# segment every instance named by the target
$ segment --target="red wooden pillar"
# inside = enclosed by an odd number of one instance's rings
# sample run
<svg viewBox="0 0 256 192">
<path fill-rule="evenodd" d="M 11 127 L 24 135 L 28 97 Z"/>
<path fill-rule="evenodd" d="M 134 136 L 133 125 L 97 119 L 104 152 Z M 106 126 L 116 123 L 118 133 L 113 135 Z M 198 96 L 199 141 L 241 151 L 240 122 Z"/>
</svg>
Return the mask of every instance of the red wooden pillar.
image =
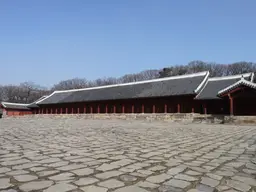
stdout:
<svg viewBox="0 0 256 192">
<path fill-rule="evenodd" d="M 94 107 L 90 106 L 90 111 L 91 115 L 93 112 L 93 108 Z"/>
<path fill-rule="evenodd" d="M 99 114 L 100 112 L 100 106 L 98 104 L 97 111 Z"/>
<path fill-rule="evenodd" d="M 66 106 L 66 114 L 68 114 L 68 108 Z"/>
<path fill-rule="evenodd" d="M 78 106 L 77 111 L 78 115 L 80 112 L 80 108 Z"/>
<path fill-rule="evenodd" d="M 73 114 L 74 113 L 73 106 L 71 109 L 71 113 Z"/>
<path fill-rule="evenodd" d="M 134 105 L 132 105 L 132 113 L 134 113 Z"/>
<path fill-rule="evenodd" d="M 144 104 L 142 104 L 142 111 L 140 112 L 144 113 Z"/>
<path fill-rule="evenodd" d="M 207 106 L 208 105 L 204 104 L 204 114 L 207 114 Z"/>
<path fill-rule="evenodd" d="M 229 93 L 228 95 L 230 102 L 230 115 L 234 115 L 234 111 L 233 98 Z"/>
<path fill-rule="evenodd" d="M 46 114 L 48 114 L 48 108 L 46 108 Z"/>
<path fill-rule="evenodd" d="M 113 113 L 116 113 L 116 105 L 114 105 L 113 108 Z"/>
<path fill-rule="evenodd" d="M 108 105 L 106 104 L 105 108 L 105 112 L 108 113 Z"/>
<path fill-rule="evenodd" d="M 125 107 L 126 106 L 122 105 L 122 113 L 125 113 Z"/>
<path fill-rule="evenodd" d="M 177 108 L 177 112 L 180 113 L 180 104 L 178 102 Z"/>
<path fill-rule="evenodd" d="M 153 103 L 152 109 L 152 113 L 155 113 L 155 105 Z"/>
<path fill-rule="evenodd" d="M 167 104 L 165 104 L 164 107 L 164 113 L 167 113 Z"/>
<path fill-rule="evenodd" d="M 59 113 L 58 112 L 58 110 L 57 112 L 58 108 L 55 109 L 55 114 Z"/>
<path fill-rule="evenodd" d="M 86 113 L 86 106 L 84 106 L 84 113 Z"/>
<path fill-rule="evenodd" d="M 194 106 L 192 106 L 192 108 L 191 112 L 194 113 Z"/>
<path fill-rule="evenodd" d="M 43 114 L 43 107 L 41 113 Z"/>
<path fill-rule="evenodd" d="M 51 107 L 51 112 L 50 112 L 52 115 L 53 111 Z"/>
<path fill-rule="evenodd" d="M 62 106 L 60 109 L 60 114 L 62 114 Z"/>
</svg>

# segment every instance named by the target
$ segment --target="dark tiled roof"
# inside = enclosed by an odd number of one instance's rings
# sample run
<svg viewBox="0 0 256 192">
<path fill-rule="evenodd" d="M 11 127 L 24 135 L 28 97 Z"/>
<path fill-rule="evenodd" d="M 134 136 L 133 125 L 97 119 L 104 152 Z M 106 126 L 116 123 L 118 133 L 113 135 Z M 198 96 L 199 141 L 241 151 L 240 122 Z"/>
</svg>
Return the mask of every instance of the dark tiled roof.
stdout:
<svg viewBox="0 0 256 192">
<path fill-rule="evenodd" d="M 220 99 L 218 96 L 218 92 L 223 89 L 241 80 L 242 76 L 246 79 L 250 81 L 252 76 L 252 73 L 246 73 L 248 74 L 243 74 L 239 75 L 222 77 L 210 78 L 208 80 L 204 87 L 201 91 L 196 97 L 196 99 L 202 100 L 213 99 Z"/>
<path fill-rule="evenodd" d="M 42 100 L 48 96 L 43 96 L 41 97 L 32 103 L 27 105 L 29 106 L 26 107 L 31 108 L 38 108 L 39 107 L 36 103 L 40 101 L 41 100 Z"/>
<path fill-rule="evenodd" d="M 39 106 L 35 103 L 31 103 L 33 104 L 30 104 L 26 107 L 31 108 L 38 108 Z"/>
<path fill-rule="evenodd" d="M 1 103 L 4 108 L 9 109 L 25 110 L 29 110 L 28 106 L 27 108 L 28 104 L 13 103 L 5 102 L 3 102 Z"/>
<path fill-rule="evenodd" d="M 105 100 L 129 99 L 136 98 L 157 97 L 164 96 L 185 95 L 196 94 L 207 80 L 209 72 L 203 72 L 199 73 L 186 75 L 170 77 L 145 81 L 114 85 L 98 87 L 81 89 L 77 90 L 57 91 L 54 92 L 46 98 L 36 103 L 40 105 L 45 104 L 67 103 Z"/>
<path fill-rule="evenodd" d="M 28 104 L 16 103 L 5 102 L 1 102 L 2 106 L 7 109 L 28 110 L 30 110 L 30 108 L 36 108 L 39 106 L 35 103 L 38 102 L 47 97 L 48 96 L 42 96 L 42 97 L 38 99 L 32 103 Z"/>
<path fill-rule="evenodd" d="M 242 79 L 233 84 L 223 89 L 218 92 L 218 96 L 219 94 L 220 96 L 229 92 L 237 88 L 237 87 L 244 86 L 249 87 L 253 89 L 256 89 L 256 83 L 254 83 L 250 81 L 244 80 L 246 79 Z"/>
</svg>

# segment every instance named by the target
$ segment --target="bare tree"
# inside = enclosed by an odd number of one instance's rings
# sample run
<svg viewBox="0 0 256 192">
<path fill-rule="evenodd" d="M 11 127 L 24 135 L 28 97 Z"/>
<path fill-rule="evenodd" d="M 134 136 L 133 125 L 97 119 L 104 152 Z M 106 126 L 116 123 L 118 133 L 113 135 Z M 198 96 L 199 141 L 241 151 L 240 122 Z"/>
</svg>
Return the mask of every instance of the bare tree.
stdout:
<svg viewBox="0 0 256 192">
<path fill-rule="evenodd" d="M 52 88 L 53 92 L 55 90 L 62 90 L 75 89 L 84 88 L 88 86 L 88 81 L 85 79 L 77 78 L 73 78 L 75 79 L 72 79 L 61 81 L 57 84 L 55 84 Z"/>
<path fill-rule="evenodd" d="M 187 66 L 188 68 L 188 73 L 195 73 L 205 71 L 209 71 L 211 69 L 211 65 L 207 63 L 202 61 L 197 60 L 195 61 L 189 62 Z"/>
<path fill-rule="evenodd" d="M 1 84 L 0 87 L 0 101 L 1 101 L 5 100 L 4 89 L 4 88 Z"/>
<path fill-rule="evenodd" d="M 141 77 L 142 80 L 149 80 L 159 78 L 159 71 L 161 70 L 147 70 L 143 71 L 137 74 Z"/>
<path fill-rule="evenodd" d="M 25 82 L 21 83 L 19 87 L 20 93 L 21 97 L 22 95 L 22 100 L 24 100 L 24 102 L 28 103 L 30 99 L 29 99 L 31 95 L 32 91 L 36 90 L 37 89 L 36 85 L 32 82 Z"/>
<path fill-rule="evenodd" d="M 255 70 L 255 64 L 251 62 L 238 62 L 228 65 L 228 75 L 234 75 L 243 73 L 252 72 Z"/>
</svg>

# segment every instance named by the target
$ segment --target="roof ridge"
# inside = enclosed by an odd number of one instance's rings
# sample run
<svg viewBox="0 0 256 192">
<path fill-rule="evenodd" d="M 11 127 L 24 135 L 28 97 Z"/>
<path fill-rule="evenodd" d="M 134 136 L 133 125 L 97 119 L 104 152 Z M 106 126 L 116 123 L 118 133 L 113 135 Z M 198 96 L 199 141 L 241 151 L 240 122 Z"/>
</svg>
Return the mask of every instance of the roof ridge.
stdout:
<svg viewBox="0 0 256 192">
<path fill-rule="evenodd" d="M 77 89 L 63 90 L 59 90 L 55 91 L 56 93 L 73 92 L 77 91 L 90 90 L 104 88 L 114 87 L 121 86 L 131 85 L 147 83 L 162 81 L 172 80 L 173 79 L 177 79 L 193 77 L 206 75 L 208 71 L 203 71 L 205 72 L 200 72 L 191 74 L 187 74 L 174 76 L 169 77 L 159 78 L 148 80 L 139 81 L 135 82 L 124 83 L 108 85 L 92 87 L 83 88 Z"/>
<path fill-rule="evenodd" d="M 229 76 L 217 77 L 213 77 L 208 79 L 208 81 L 213 81 L 222 80 L 233 79 L 245 77 L 248 77 L 252 75 L 252 72 L 248 72 L 250 73 L 246 73 L 234 75 Z"/>
<path fill-rule="evenodd" d="M 194 91 L 196 94 L 200 89 L 201 92 L 202 88 L 201 91 L 200 88 L 204 86 L 208 81 L 208 78 L 210 74 L 209 70 L 206 74 L 206 75 L 204 79 Z"/>
<path fill-rule="evenodd" d="M 200 91 L 195 97 L 196 100 L 201 94 L 209 82 L 209 78 L 206 83 L 204 85 Z"/>
<path fill-rule="evenodd" d="M 3 101 L 0 103 L 4 104 L 8 104 L 12 105 L 10 104 L 15 105 L 26 106 L 30 104 L 19 103 L 5 102 Z"/>
</svg>

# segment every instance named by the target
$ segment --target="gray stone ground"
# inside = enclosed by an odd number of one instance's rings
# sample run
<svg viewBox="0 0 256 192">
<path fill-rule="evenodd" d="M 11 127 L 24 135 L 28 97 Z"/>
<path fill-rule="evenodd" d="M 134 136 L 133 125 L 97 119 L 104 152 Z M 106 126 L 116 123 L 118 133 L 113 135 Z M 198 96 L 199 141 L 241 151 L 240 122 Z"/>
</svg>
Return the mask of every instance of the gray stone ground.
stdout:
<svg viewBox="0 0 256 192">
<path fill-rule="evenodd" d="M 53 118 L 45 117 L 41 118 L 0 119 L 0 191 L 5 192 L 28 191 L 61 192 L 71 191 L 98 192 L 140 192 L 155 191 L 164 192 L 187 191 L 191 192 L 202 191 L 256 191 L 256 126 L 249 126 L 190 124 L 185 125 L 174 123 L 157 121 L 153 122 L 110 120 L 87 120 L 72 118 Z"/>
</svg>

